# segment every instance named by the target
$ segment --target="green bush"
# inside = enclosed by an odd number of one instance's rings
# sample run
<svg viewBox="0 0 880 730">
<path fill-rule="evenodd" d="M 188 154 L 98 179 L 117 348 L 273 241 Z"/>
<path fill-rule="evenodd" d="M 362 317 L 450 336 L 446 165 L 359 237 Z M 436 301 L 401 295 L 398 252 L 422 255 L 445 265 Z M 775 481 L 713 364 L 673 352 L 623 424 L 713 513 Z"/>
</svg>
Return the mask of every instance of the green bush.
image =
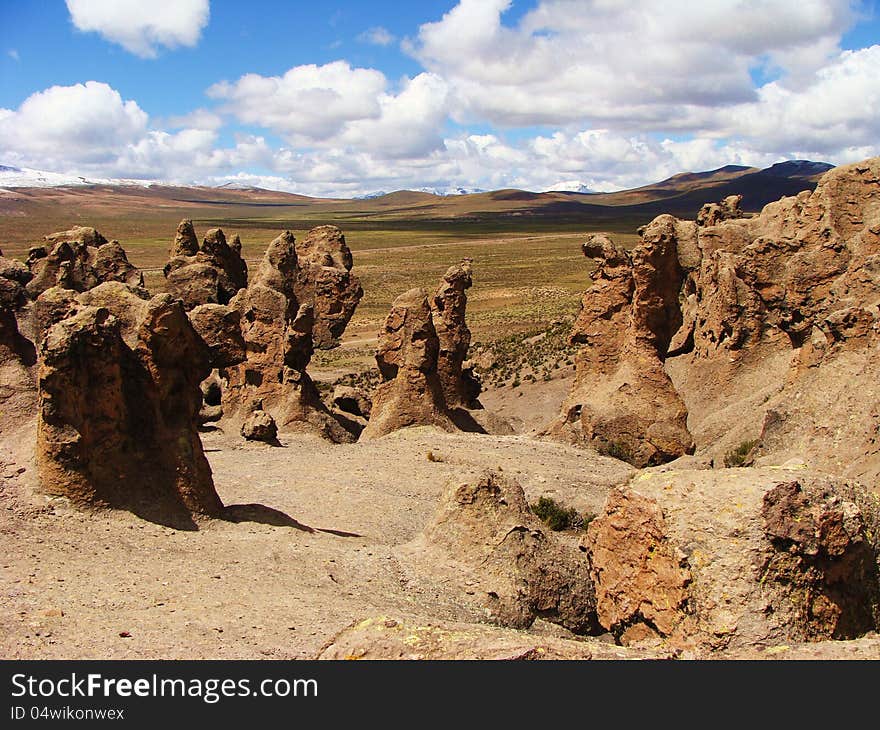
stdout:
<svg viewBox="0 0 880 730">
<path fill-rule="evenodd" d="M 729 468 L 740 467 L 745 464 L 750 454 L 758 444 L 758 440 L 747 440 L 725 454 L 724 461 L 725 467 Z"/>
<path fill-rule="evenodd" d="M 589 524 L 596 516 L 591 513 L 582 514 L 572 507 L 566 507 L 550 497 L 541 496 L 537 502 L 531 505 L 531 511 L 553 531 L 574 530 L 585 530 Z"/>
<path fill-rule="evenodd" d="M 619 441 L 612 441 L 600 444 L 597 448 L 598 453 L 626 462 L 631 464 L 633 457 L 627 445 Z"/>
</svg>

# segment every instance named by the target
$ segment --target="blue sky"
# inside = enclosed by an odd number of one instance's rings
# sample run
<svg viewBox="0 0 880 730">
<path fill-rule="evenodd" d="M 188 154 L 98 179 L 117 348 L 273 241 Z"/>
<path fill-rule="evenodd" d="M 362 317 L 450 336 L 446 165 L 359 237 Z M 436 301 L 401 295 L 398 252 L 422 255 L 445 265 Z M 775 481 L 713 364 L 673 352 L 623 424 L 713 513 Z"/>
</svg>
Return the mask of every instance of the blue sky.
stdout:
<svg viewBox="0 0 880 730">
<path fill-rule="evenodd" d="M 880 27 L 876 3 L 841 0 L 770 0 L 758 3 L 725 0 L 611 3 L 586 0 L 489 0 L 319 3 L 213 0 L 50 0 L 0 4 L 0 164 L 99 178 L 130 178 L 204 184 L 233 181 L 316 195 L 352 195 L 404 188 L 616 189 L 646 183 L 683 170 L 709 169 L 731 163 L 763 166 L 782 159 L 806 157 L 840 163 L 880 154 Z"/>
</svg>

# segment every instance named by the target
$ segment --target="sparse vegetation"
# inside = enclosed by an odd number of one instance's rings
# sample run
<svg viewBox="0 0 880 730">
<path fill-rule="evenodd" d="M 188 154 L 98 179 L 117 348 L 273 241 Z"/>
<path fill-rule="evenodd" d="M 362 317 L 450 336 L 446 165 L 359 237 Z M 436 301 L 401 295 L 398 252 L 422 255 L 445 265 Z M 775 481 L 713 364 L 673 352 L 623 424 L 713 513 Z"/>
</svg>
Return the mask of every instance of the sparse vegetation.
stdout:
<svg viewBox="0 0 880 730">
<path fill-rule="evenodd" d="M 579 513 L 574 507 L 566 507 L 550 497 L 541 496 L 538 501 L 530 506 L 533 513 L 546 524 L 552 531 L 577 530 L 585 530 L 589 524 L 597 516 L 592 513 Z"/>
<path fill-rule="evenodd" d="M 726 453 L 724 457 L 724 463 L 725 467 L 730 468 L 741 467 L 746 465 L 752 452 L 758 444 L 758 440 L 746 440 Z"/>
<path fill-rule="evenodd" d="M 629 463 L 631 463 L 633 456 L 628 446 L 622 442 L 618 441 L 611 441 L 599 445 L 597 449 L 598 453 Z"/>
</svg>

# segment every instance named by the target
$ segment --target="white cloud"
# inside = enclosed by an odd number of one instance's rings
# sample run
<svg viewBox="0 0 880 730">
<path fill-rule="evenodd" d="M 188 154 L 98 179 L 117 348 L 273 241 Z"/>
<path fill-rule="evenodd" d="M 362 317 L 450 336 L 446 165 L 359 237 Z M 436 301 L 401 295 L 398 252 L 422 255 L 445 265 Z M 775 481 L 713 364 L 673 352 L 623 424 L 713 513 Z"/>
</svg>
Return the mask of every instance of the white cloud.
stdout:
<svg viewBox="0 0 880 730">
<path fill-rule="evenodd" d="M 387 46 L 395 41 L 395 36 L 382 26 L 376 26 L 365 31 L 358 36 L 358 40 L 362 42 L 380 46 Z"/>
<path fill-rule="evenodd" d="M 283 76 L 267 77 L 249 73 L 232 83 L 223 81 L 208 89 L 208 95 L 223 102 L 223 111 L 232 115 L 240 122 L 272 130 L 294 146 L 310 148 L 359 150 L 390 158 L 419 156 L 441 147 L 443 128 L 448 115 L 446 83 L 439 77 L 428 72 L 400 82 L 398 91 L 391 91 L 385 75 L 375 69 L 353 68 L 346 62 L 338 61 L 322 66 L 308 65 L 291 68 Z"/>
<path fill-rule="evenodd" d="M 97 164 L 111 160 L 118 148 L 137 140 L 146 133 L 148 117 L 135 101 L 124 101 L 119 93 L 106 84 L 92 81 L 67 87 L 55 86 L 29 96 L 16 111 L 8 110 L 0 118 L 0 141 L 7 159 L 14 158 L 39 160 L 55 165 L 61 162 L 67 163 Z"/>
<path fill-rule="evenodd" d="M 688 0 L 671 0 L 660 7 L 652 0 L 632 0 L 624 4 L 607 0 L 543 0 L 515 26 L 503 25 L 503 16 L 512 0 L 462 0 L 438 22 L 423 24 L 410 50 L 427 68 L 449 82 L 461 121 L 478 120 L 508 126 L 583 124 L 589 121 L 642 129 L 695 128 L 699 123 L 699 110 L 748 102 L 756 98 L 750 73 L 753 67 L 770 64 L 795 79 L 816 70 L 836 48 L 840 36 L 853 19 L 850 0 L 776 0 L 758 3 L 724 0 L 696 4 Z"/>
<path fill-rule="evenodd" d="M 880 142 L 880 81 L 880 44 L 856 51 L 845 51 L 802 83 L 799 89 L 791 89 L 779 82 L 772 82 L 760 88 L 755 102 L 738 106 L 724 116 L 720 129 L 722 133 L 748 138 L 757 149 L 804 154 L 834 155 L 846 148 L 878 149 Z"/>
<path fill-rule="evenodd" d="M 216 130 L 223 126 L 223 119 L 218 115 L 204 108 L 200 108 L 183 115 L 169 117 L 166 121 L 167 126 L 174 129 L 187 128 L 191 128 L 209 130 Z"/>
<path fill-rule="evenodd" d="M 156 58 L 159 47 L 174 48 L 180 46 L 194 47 L 209 19 L 209 0 L 94 0 L 65 0 L 73 23 L 78 30 L 85 32 L 96 32 L 108 40 L 118 44 L 130 52 L 143 58 Z"/>
<path fill-rule="evenodd" d="M 387 81 L 381 72 L 372 69 L 352 68 L 347 62 L 338 61 L 321 66 L 311 64 L 291 68 L 282 76 L 266 77 L 255 74 L 247 74 L 233 83 L 225 81 L 216 84 L 208 89 L 207 96 L 224 101 L 224 110 L 236 116 L 241 122 L 272 129 L 294 143 L 307 143 L 333 137 L 350 121 L 380 117 L 381 109 L 378 97 L 385 92 Z"/>
<path fill-rule="evenodd" d="M 7 51 L 7 55 L 12 59 L 17 62 L 21 61 L 20 60 L 20 57 L 19 52 L 15 49 L 10 49 Z"/>
</svg>

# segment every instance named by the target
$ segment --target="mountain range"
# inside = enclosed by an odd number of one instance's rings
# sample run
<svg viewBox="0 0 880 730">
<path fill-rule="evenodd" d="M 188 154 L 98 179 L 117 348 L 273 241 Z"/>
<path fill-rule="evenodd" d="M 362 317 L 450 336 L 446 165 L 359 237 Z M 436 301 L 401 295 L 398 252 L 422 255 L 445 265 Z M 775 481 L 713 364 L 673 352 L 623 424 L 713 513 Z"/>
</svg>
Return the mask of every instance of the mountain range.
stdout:
<svg viewBox="0 0 880 730">
<path fill-rule="evenodd" d="M 755 212 L 771 201 L 815 187 L 819 177 L 834 166 L 823 162 L 791 160 L 763 169 L 730 164 L 710 171 L 680 173 L 662 181 L 628 190 L 606 193 L 563 190 L 536 192 L 514 189 L 486 191 L 463 187 L 433 188 L 376 193 L 353 199 L 317 198 L 247 186 L 233 182 L 214 187 L 171 185 L 148 181 L 85 178 L 0 165 L 0 214 L 23 213 L 30 204 L 100 204 L 137 210 L 149 206 L 207 207 L 226 206 L 296 208 L 296 214 L 307 213 L 329 218 L 357 216 L 382 220 L 394 219 L 480 221 L 490 220 L 515 222 L 518 217 L 576 223 L 621 220 L 646 222 L 664 211 L 682 217 L 693 217 L 702 205 L 735 194 L 743 195 L 742 209 Z"/>
</svg>

